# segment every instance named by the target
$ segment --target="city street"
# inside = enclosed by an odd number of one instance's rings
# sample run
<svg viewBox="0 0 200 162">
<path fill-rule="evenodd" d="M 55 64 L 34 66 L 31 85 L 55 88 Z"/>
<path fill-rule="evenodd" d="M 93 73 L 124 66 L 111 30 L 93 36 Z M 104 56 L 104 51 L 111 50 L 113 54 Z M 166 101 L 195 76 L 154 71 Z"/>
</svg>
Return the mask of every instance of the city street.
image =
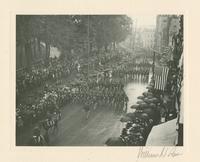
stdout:
<svg viewBox="0 0 200 162">
<path fill-rule="evenodd" d="M 103 146 L 106 140 L 110 137 L 116 137 L 120 135 L 121 131 L 124 127 L 124 123 L 120 122 L 120 117 L 121 119 L 122 114 L 116 114 L 113 109 L 109 109 L 108 107 L 102 107 L 95 110 L 92 110 L 88 120 L 86 120 L 86 114 L 83 109 L 81 105 L 74 105 L 70 104 L 63 107 L 62 110 L 62 117 L 59 123 L 59 130 L 55 132 L 50 132 L 50 145 L 53 146 Z M 126 93 L 129 98 L 128 107 L 127 112 L 133 112 L 135 111 L 129 107 L 137 102 L 137 96 L 141 95 L 145 89 L 148 83 L 144 83 L 136 81 L 128 84 L 124 88 Z M 23 136 L 23 138 L 29 137 L 31 133 L 29 129 Z M 18 145 L 26 145 L 22 143 Z M 27 140 L 23 140 L 24 143 Z"/>
<path fill-rule="evenodd" d="M 113 111 L 107 108 L 95 109 L 97 110 L 91 112 L 89 119 L 86 119 L 86 115 L 84 111 L 81 106 L 71 105 L 64 107 L 62 114 L 63 115 L 62 119 L 59 123 L 59 130 L 57 134 L 55 135 L 51 134 L 51 144 L 49 145 L 64 146 L 100 146 L 104 145 L 105 141 L 111 136 L 119 136 L 120 134 L 120 130 L 122 129 L 122 125 L 119 120 L 120 116 L 113 113 Z"/>
<path fill-rule="evenodd" d="M 177 118 L 177 106 L 181 106 L 180 95 L 183 77 L 183 56 L 182 35 L 177 33 L 183 33 L 181 25 L 183 24 L 183 17 L 179 16 L 152 16 L 149 20 L 149 24 L 142 19 L 137 27 L 137 17 L 126 15 L 64 15 L 25 16 L 17 16 L 17 30 L 16 85 L 16 146 L 23 146 L 124 146 L 145 146 L 149 134 L 153 127 L 173 119 Z M 167 36 L 166 38 L 159 34 L 163 32 Z M 40 26 L 37 28 L 33 27 L 36 25 Z M 168 26 L 162 22 L 167 22 Z M 28 34 L 23 33 L 27 30 Z M 180 44 L 173 43 L 178 41 Z M 163 25 L 167 26 L 162 29 Z"/>
<path fill-rule="evenodd" d="M 86 120 L 86 116 L 81 106 L 77 105 L 68 105 L 63 108 L 62 115 L 62 119 L 59 123 L 59 131 L 55 134 L 51 134 L 51 141 L 52 141 L 50 145 L 61 146 L 103 146 L 106 140 L 110 137 L 116 137 L 120 135 L 121 131 L 124 126 L 124 124 L 120 122 L 121 115 L 117 115 L 113 110 L 107 107 L 103 107 L 92 111 L 88 120 Z M 137 82 L 135 84 L 134 82 L 129 84 L 125 87 L 125 91 L 129 98 L 129 106 L 128 111 L 131 111 L 130 106 L 136 102 L 137 96 L 141 95 L 145 88 L 146 84 Z"/>
</svg>

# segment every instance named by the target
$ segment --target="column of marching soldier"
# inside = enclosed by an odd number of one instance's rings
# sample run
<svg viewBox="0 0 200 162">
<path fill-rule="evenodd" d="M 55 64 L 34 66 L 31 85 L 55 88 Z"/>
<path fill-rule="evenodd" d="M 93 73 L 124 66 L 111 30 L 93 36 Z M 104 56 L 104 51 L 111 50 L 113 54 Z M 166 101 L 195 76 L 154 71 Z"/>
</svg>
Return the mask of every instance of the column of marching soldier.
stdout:
<svg viewBox="0 0 200 162">
<path fill-rule="evenodd" d="M 91 81 L 91 80 L 84 83 L 79 83 L 70 87 L 66 87 L 62 88 L 47 86 L 43 97 L 38 104 L 36 104 L 29 106 L 20 104 L 17 108 L 17 133 L 20 133 L 24 126 L 28 126 L 40 120 L 39 127 L 36 127 L 33 131 L 33 135 L 30 142 L 30 145 L 47 145 L 49 141 L 48 135 L 50 130 L 56 131 L 58 128 L 58 122 L 61 118 L 61 112 L 60 107 L 66 104 L 71 103 L 75 104 L 76 103 L 84 105 L 83 107 L 86 112 L 86 119 L 90 118 L 89 117 L 90 111 L 102 106 L 103 105 L 107 105 L 114 110 L 119 113 L 127 110 L 127 106 L 128 98 L 125 93 L 123 88 L 124 86 L 124 80 L 131 80 L 136 79 L 147 80 L 148 76 L 148 64 L 141 64 L 137 65 L 132 63 L 132 68 L 126 68 L 131 66 L 129 65 L 125 66 L 118 69 L 113 70 L 112 75 L 112 81 L 104 78 L 97 83 L 95 80 Z M 41 133 L 41 128 L 45 129 L 44 139 Z"/>
<path fill-rule="evenodd" d="M 52 58 L 49 60 L 49 64 L 50 65 L 46 66 L 41 62 L 41 64 L 33 66 L 29 70 L 25 69 L 23 69 L 17 70 L 16 81 L 16 92 L 17 96 L 21 95 L 24 91 L 33 89 L 44 84 L 48 81 L 58 81 L 69 76 L 71 74 L 75 72 L 80 72 L 80 64 L 77 59 L 68 60 L 67 58 L 62 60 L 59 60 L 59 58 Z M 107 63 L 111 60 L 115 60 L 115 61 L 119 60 L 119 56 L 118 55 L 104 56 L 91 59 L 93 61 L 88 62 L 89 67 L 91 68 L 93 63 L 97 66 L 100 61 L 103 65 Z M 86 60 L 81 60 L 83 61 L 85 61 Z"/>
</svg>

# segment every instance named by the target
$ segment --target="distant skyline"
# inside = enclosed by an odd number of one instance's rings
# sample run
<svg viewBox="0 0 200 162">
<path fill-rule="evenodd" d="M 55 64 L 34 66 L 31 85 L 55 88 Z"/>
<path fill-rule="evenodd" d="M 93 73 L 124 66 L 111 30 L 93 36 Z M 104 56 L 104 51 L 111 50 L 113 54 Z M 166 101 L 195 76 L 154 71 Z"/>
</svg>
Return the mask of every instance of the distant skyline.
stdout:
<svg viewBox="0 0 200 162">
<path fill-rule="evenodd" d="M 156 27 L 156 16 L 158 15 L 127 15 L 132 18 L 134 25 L 135 23 L 137 24 L 136 27 L 139 28 L 151 28 Z"/>
</svg>

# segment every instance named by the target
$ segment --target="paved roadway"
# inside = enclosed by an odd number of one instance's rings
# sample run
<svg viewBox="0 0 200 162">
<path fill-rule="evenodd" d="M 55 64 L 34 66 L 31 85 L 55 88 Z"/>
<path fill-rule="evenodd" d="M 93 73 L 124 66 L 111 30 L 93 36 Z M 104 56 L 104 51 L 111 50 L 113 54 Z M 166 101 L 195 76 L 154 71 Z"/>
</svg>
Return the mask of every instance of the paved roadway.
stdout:
<svg viewBox="0 0 200 162">
<path fill-rule="evenodd" d="M 131 83 L 130 83 L 126 85 L 124 89 L 129 99 L 127 112 L 134 112 L 134 110 L 130 108 L 132 105 L 136 104 L 137 100 L 138 101 L 137 97 L 141 95 L 142 95 L 142 93 L 146 91 L 147 83 L 142 83 L 138 81 L 136 81 Z"/>
<path fill-rule="evenodd" d="M 59 124 L 59 129 L 57 133 L 51 134 L 51 145 L 60 146 L 103 146 L 108 137 L 115 136 L 119 136 L 123 127 L 123 124 L 119 121 L 120 117 L 121 116 L 116 114 L 113 112 L 114 111 L 107 108 L 101 108 L 91 111 L 91 113 L 88 120 L 86 119 L 86 115 L 81 106 L 77 105 L 67 105 L 63 110 L 62 115 L 62 119 Z"/>
<path fill-rule="evenodd" d="M 90 115 L 88 120 L 86 120 L 86 115 L 81 106 L 79 105 L 69 105 L 64 108 L 62 114 L 62 118 L 59 124 L 59 129 L 57 133 L 52 133 L 50 136 L 51 144 L 49 145 L 56 146 L 103 146 L 106 140 L 110 137 L 116 137 L 120 135 L 121 131 L 124 126 L 119 120 L 122 114 L 117 114 L 111 109 L 102 107 L 98 109 L 92 111 Z M 141 95 L 145 90 L 147 84 L 141 83 L 130 83 L 124 88 L 129 98 L 129 107 L 137 101 L 137 96 Z M 128 111 L 130 112 L 130 107 Z"/>
<path fill-rule="evenodd" d="M 59 130 L 55 133 L 50 133 L 51 146 L 103 146 L 106 140 L 110 137 L 116 137 L 120 135 L 121 131 L 124 126 L 120 121 L 120 116 L 123 114 L 116 114 L 112 109 L 106 108 L 103 105 L 102 107 L 92 111 L 90 115 L 88 120 L 86 120 L 86 115 L 82 108 L 82 106 L 78 105 L 66 105 L 62 111 L 62 118 L 59 122 Z M 125 92 L 126 92 L 129 98 L 128 108 L 128 112 L 134 111 L 129 107 L 133 104 L 137 102 L 137 97 L 143 93 L 147 84 L 138 82 L 133 82 L 128 84 L 125 88 Z M 31 131 L 29 130 L 24 133 L 20 136 L 21 140 L 17 145 L 26 145 L 27 141 L 31 135 Z"/>
</svg>

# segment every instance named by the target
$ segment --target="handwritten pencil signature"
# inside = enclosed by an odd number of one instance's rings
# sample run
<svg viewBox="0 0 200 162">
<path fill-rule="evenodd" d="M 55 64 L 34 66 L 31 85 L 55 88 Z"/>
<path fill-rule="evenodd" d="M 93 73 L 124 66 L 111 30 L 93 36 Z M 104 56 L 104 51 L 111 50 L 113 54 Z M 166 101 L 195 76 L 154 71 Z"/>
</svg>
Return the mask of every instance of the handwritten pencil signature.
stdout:
<svg viewBox="0 0 200 162">
<path fill-rule="evenodd" d="M 178 147 L 162 147 L 161 149 L 157 150 L 156 151 L 149 147 L 139 147 L 138 153 L 137 156 L 137 162 L 139 159 L 150 158 L 167 158 L 171 157 L 174 158 L 181 155 L 183 154 L 179 152 L 181 151 L 176 148 Z"/>
</svg>

